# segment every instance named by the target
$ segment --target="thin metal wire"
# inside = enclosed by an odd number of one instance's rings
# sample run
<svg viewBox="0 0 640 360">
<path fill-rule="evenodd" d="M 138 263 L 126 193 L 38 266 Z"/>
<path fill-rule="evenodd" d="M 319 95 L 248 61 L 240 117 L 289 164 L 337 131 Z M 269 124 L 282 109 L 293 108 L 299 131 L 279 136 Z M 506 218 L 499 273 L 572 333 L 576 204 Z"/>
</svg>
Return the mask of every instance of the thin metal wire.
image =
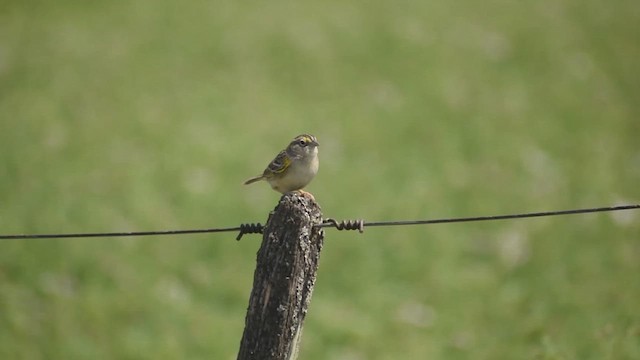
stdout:
<svg viewBox="0 0 640 360">
<path fill-rule="evenodd" d="M 249 223 L 247 224 L 242 224 L 238 227 L 200 229 L 178 230 L 156 231 L 130 232 L 118 232 L 96 233 L 79 233 L 57 234 L 26 234 L 4 235 L 0 235 L 0 240 L 17 239 L 42 239 L 65 238 L 81 238 L 104 237 L 122 237 L 145 236 L 176 235 L 187 234 L 210 233 L 224 232 L 239 231 L 236 240 L 240 240 L 244 234 L 262 233 L 264 227 L 259 223 Z"/>
<path fill-rule="evenodd" d="M 4 235 L 0 235 L 0 239 L 41 239 L 64 238 L 80 238 L 103 237 L 120 237 L 143 236 L 172 235 L 206 233 L 240 231 L 242 227 L 230 227 L 228 228 L 194 229 L 188 230 L 147 231 L 137 232 L 117 232 L 95 233 L 79 233 L 57 234 L 26 234 Z"/>
<path fill-rule="evenodd" d="M 514 219 L 589 213 L 640 209 L 640 204 L 568 210 L 501 215 L 439 219 L 427 220 L 380 221 L 374 222 L 367 222 L 360 220 L 337 221 L 330 218 L 325 219 L 323 223 L 315 226 L 320 228 L 333 227 L 339 230 L 356 230 L 363 231 L 365 226 L 398 226 L 466 222 Z M 175 235 L 207 233 L 229 232 L 238 231 L 237 241 L 241 239 L 244 234 L 263 233 L 264 226 L 259 223 L 248 223 L 235 227 L 200 229 L 133 232 L 80 233 L 54 234 L 26 234 L 0 235 L 0 240 L 17 239 L 43 239 L 66 238 L 124 237 L 143 236 Z"/>
<path fill-rule="evenodd" d="M 499 220 L 513 219 L 565 215 L 615 211 L 636 209 L 640 209 L 640 203 L 633 205 L 625 205 L 605 207 L 567 210 L 514 214 L 456 218 L 448 218 L 428 220 L 381 221 L 375 222 L 366 222 L 363 220 L 353 220 L 337 222 L 332 219 L 327 219 L 316 227 L 335 227 L 339 230 L 358 230 L 362 233 L 364 226 L 397 226 L 414 225 L 437 224 L 446 223 L 469 222 Z"/>
</svg>

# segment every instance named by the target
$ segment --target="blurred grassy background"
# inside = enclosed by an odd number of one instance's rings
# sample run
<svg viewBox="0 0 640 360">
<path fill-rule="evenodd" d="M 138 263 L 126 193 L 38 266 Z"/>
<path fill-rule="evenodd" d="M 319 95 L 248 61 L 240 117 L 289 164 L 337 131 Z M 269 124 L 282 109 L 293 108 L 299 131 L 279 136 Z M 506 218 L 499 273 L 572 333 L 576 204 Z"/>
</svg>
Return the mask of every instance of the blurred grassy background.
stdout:
<svg viewBox="0 0 640 360">
<path fill-rule="evenodd" d="M 637 1 L 567 0 L 526 3 L 494 0 L 478 3 L 355 1 L 301 2 L 43 1 L 3 2 L 0 22 L 0 233 L 99 232 L 217 227 L 264 220 L 280 198 L 264 184 L 244 188 L 241 181 L 261 171 L 274 154 L 299 132 L 315 133 L 320 140 L 321 171 L 310 187 L 327 217 L 384 220 L 484 215 L 640 202 L 640 80 L 639 5 Z M 305 327 L 300 359 L 640 359 L 640 213 L 630 212 L 488 223 L 369 229 L 363 235 L 328 230 L 316 289 Z M 12 241 L 0 242 L 0 359 L 234 359 L 241 337 L 259 237 L 249 236 L 238 244 L 230 234 L 173 237 Z"/>
</svg>

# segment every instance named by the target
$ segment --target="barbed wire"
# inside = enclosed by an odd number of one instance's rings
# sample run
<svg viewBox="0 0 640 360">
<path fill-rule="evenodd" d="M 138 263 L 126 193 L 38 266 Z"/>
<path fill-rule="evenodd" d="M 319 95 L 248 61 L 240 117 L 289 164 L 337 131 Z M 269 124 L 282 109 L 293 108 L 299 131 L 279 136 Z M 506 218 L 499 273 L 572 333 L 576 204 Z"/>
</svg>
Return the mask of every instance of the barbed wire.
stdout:
<svg viewBox="0 0 640 360">
<path fill-rule="evenodd" d="M 421 225 L 468 222 L 488 221 L 529 218 L 590 213 L 640 209 L 640 203 L 630 205 L 623 205 L 591 208 L 538 212 L 484 216 L 448 218 L 425 220 L 410 220 L 365 222 L 364 220 L 349 220 L 337 221 L 331 218 L 324 219 L 322 224 L 314 225 L 319 228 L 333 227 L 339 230 L 357 230 L 362 234 L 364 227 Z M 76 238 L 117 237 L 150 236 L 194 234 L 226 232 L 239 232 L 235 240 L 240 240 L 244 234 L 262 233 L 265 227 L 260 223 L 246 223 L 236 227 L 177 230 L 131 232 L 114 232 L 47 234 L 20 234 L 0 235 L 0 240 L 20 239 L 24 240 L 33 239 Z"/>
</svg>

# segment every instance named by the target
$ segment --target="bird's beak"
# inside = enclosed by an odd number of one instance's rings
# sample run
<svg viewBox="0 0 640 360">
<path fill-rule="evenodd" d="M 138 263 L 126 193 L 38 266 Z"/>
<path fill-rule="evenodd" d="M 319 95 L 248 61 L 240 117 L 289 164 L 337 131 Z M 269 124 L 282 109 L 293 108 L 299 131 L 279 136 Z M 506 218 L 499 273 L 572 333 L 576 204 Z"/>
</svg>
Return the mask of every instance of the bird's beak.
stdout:
<svg viewBox="0 0 640 360">
<path fill-rule="evenodd" d="M 313 139 L 315 140 L 312 140 L 312 144 L 316 145 L 314 146 L 319 146 L 319 142 L 318 144 L 317 140 Z"/>
</svg>

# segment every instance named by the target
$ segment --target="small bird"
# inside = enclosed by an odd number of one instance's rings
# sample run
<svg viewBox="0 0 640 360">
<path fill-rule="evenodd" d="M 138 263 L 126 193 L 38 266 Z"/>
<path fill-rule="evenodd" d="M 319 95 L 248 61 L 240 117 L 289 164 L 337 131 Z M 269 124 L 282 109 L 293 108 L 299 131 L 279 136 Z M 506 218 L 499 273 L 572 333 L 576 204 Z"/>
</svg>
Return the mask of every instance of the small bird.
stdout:
<svg viewBox="0 0 640 360">
<path fill-rule="evenodd" d="M 311 181 L 317 173 L 319 165 L 318 154 L 318 148 L 319 144 L 315 136 L 307 134 L 302 134 L 294 138 L 290 143 L 285 150 L 283 150 L 274 158 L 261 175 L 249 179 L 243 184 L 247 185 L 262 180 L 266 180 L 271 186 L 275 190 L 283 194 L 291 191 L 300 190 L 311 182 Z"/>
</svg>

